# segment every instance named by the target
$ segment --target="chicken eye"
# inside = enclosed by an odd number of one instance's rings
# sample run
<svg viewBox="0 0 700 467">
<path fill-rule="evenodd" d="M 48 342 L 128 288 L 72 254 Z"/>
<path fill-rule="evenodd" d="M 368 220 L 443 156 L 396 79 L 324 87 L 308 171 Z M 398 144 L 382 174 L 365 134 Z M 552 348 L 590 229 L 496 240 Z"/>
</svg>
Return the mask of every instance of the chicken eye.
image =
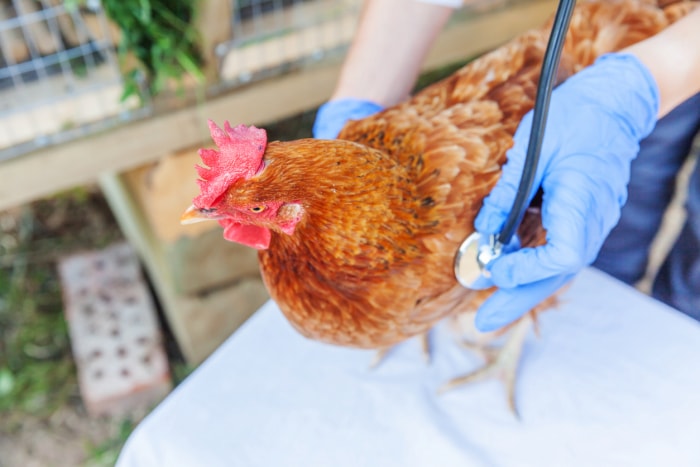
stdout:
<svg viewBox="0 0 700 467">
<path fill-rule="evenodd" d="M 251 207 L 250 210 L 251 211 L 255 213 L 259 213 L 265 210 L 265 207 L 263 206 L 253 206 L 255 207 Z"/>
</svg>

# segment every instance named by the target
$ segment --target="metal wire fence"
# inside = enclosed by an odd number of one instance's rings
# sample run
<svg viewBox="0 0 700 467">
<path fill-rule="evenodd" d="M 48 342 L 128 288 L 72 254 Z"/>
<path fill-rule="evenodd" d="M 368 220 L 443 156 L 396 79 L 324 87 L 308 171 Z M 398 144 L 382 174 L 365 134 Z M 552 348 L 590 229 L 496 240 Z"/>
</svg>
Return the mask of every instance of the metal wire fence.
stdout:
<svg viewBox="0 0 700 467">
<path fill-rule="evenodd" d="M 114 47 L 120 33 L 107 20 L 98 1 L 89 1 L 79 8 L 68 6 L 61 0 L 0 0 L 0 159 L 6 159 L 43 146 L 86 134 L 131 118 L 147 108 L 137 108 L 138 103 L 134 101 L 120 102 L 122 81 Z"/>
<path fill-rule="evenodd" d="M 255 79 L 284 71 L 301 64 L 319 61 L 343 49 L 350 41 L 355 29 L 362 0 L 233 0 L 231 4 L 232 12 L 231 39 L 217 46 L 217 54 L 221 60 L 220 75 L 222 80 L 230 84 L 244 83 Z"/>
<path fill-rule="evenodd" d="M 149 114 L 152 110 L 149 102 L 142 104 L 135 98 L 121 103 L 123 84 L 116 52 L 120 32 L 107 18 L 98 0 L 77 1 L 55 0 L 0 0 L 0 160 L 12 158 L 35 149 L 99 131 L 111 126 Z M 221 19 L 231 22 L 230 37 L 215 47 L 219 76 L 218 87 L 229 88 L 281 73 L 304 64 L 317 62 L 342 50 L 352 38 L 362 0 L 230 0 L 230 18 Z"/>
</svg>

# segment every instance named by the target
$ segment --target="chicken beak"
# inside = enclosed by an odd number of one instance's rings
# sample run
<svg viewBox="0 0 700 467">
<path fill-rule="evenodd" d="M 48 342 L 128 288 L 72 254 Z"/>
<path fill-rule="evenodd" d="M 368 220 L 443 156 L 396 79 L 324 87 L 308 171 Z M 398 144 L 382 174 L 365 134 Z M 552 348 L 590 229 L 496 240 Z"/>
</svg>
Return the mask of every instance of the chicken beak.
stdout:
<svg viewBox="0 0 700 467">
<path fill-rule="evenodd" d="M 198 208 L 193 205 L 191 205 L 182 215 L 179 222 L 183 225 L 187 224 L 191 224 L 204 221 L 212 220 L 216 220 L 218 218 L 216 216 L 212 216 L 211 213 L 204 212 Z"/>
</svg>

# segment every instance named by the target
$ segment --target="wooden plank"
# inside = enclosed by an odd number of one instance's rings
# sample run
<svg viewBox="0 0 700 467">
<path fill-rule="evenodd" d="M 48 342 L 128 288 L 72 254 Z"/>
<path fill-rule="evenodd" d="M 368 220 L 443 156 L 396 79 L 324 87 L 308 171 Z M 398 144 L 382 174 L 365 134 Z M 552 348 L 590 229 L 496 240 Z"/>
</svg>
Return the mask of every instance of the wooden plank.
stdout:
<svg viewBox="0 0 700 467">
<path fill-rule="evenodd" d="M 217 121 L 228 120 L 253 124 L 260 124 L 289 116 L 317 105 L 329 97 L 341 67 L 339 63 L 331 63 L 254 84 L 205 102 L 198 106 L 183 109 L 123 125 L 112 130 L 41 150 L 0 163 L 0 209 L 5 209 L 57 191 L 93 181 L 103 172 L 126 170 L 160 158 L 180 149 L 201 144 L 209 139 L 206 123 L 208 117 Z M 515 5 L 451 26 L 442 34 L 427 61 L 427 66 L 432 67 L 456 61 L 489 49 L 527 29 L 538 25 L 554 11 L 555 2 L 551 0 Z"/>
<path fill-rule="evenodd" d="M 108 131 L 34 152 L 0 163 L 0 209 L 8 208 L 57 191 L 93 181 L 103 172 L 126 170 L 163 157 L 182 148 L 199 145 L 210 139 L 206 123 L 208 117 L 217 121 L 230 120 L 234 122 L 259 123 L 284 117 L 306 109 L 316 104 L 329 94 L 337 75 L 338 67 L 327 67 L 304 73 L 297 73 L 251 86 L 206 102 L 199 106 L 185 109 L 130 123 Z"/>
<path fill-rule="evenodd" d="M 214 83 L 218 77 L 218 62 L 216 52 L 216 45 L 228 40 L 231 36 L 231 24 L 232 24 L 230 0 L 209 0 L 197 4 L 198 11 L 197 12 L 195 25 L 200 34 L 200 46 L 202 53 L 204 64 L 204 73 L 208 82 Z"/>
<path fill-rule="evenodd" d="M 0 31 L 0 44 L 2 44 L 2 49 L 0 49 L 0 54 L 4 55 L 6 61 L 10 64 L 21 62 L 26 60 L 30 57 L 30 52 L 21 29 L 18 27 L 7 29 L 3 27 Z M 14 17 L 11 6 L 3 1 L 0 5 L 0 24 L 3 24 Z"/>
<path fill-rule="evenodd" d="M 43 56 L 49 55 L 55 53 L 58 48 L 59 37 L 54 37 L 49 28 L 47 22 L 43 19 L 42 8 L 38 3 L 30 0 L 19 0 L 14 2 L 18 17 L 27 19 L 22 24 L 22 28 L 25 38 L 33 47 L 36 52 Z"/>
<path fill-rule="evenodd" d="M 123 232 L 131 244 L 135 248 L 143 262 L 164 310 L 175 310 L 177 305 L 172 272 L 164 262 L 163 246 L 154 235 L 152 230 L 144 228 L 147 224 L 144 215 L 133 194 L 128 190 L 127 185 L 123 178 L 117 174 L 111 173 L 104 173 L 99 178 L 100 186 Z M 181 323 L 171 323 L 172 331 L 182 348 L 184 340 L 178 337 L 187 335 L 187 329 L 177 326 Z M 186 342 L 182 351 L 186 356 L 190 351 Z"/>
</svg>

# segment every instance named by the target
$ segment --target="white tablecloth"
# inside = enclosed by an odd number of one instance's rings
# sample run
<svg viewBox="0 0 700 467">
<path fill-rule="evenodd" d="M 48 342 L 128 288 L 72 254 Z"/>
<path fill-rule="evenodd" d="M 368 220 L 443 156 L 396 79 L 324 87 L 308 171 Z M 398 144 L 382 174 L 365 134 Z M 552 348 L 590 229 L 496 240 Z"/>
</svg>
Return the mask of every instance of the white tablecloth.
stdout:
<svg viewBox="0 0 700 467">
<path fill-rule="evenodd" d="M 435 389 L 447 379 L 474 369 L 481 360 L 455 344 L 445 325 L 433 332 L 433 364 L 425 364 L 417 341 L 404 342 L 375 370 L 367 369 L 374 352 L 333 347 L 304 339 L 289 326 L 273 303 L 269 302 L 139 425 L 122 451 L 118 467 L 155 466 L 304 466 L 355 467 L 546 466 L 700 466 L 700 324 L 590 268 L 579 275 L 563 298 L 561 308 L 541 315 L 541 337 L 528 336 L 518 382 L 517 397 L 522 419 L 518 422 L 508 410 L 502 386 L 496 381 L 474 384 L 437 397 Z"/>
</svg>

